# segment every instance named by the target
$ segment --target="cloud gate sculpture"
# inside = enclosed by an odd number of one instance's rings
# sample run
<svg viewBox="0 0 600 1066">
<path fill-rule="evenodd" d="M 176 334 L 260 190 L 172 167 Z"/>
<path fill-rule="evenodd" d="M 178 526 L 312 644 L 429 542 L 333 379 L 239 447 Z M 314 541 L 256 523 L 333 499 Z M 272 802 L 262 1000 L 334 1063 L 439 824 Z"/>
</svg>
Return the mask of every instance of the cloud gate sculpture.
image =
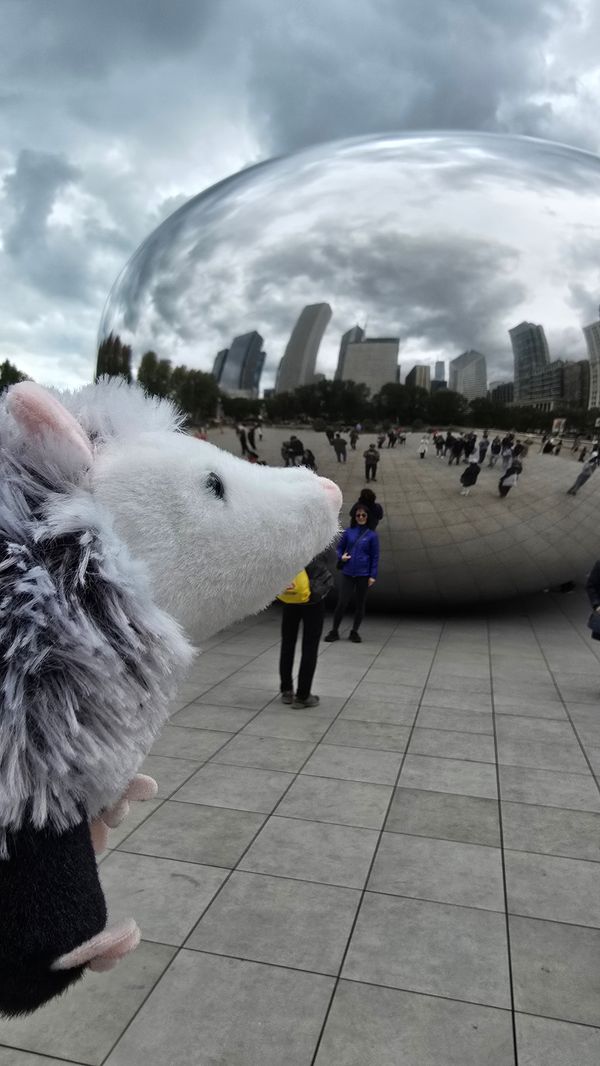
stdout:
<svg viewBox="0 0 600 1066">
<path fill-rule="evenodd" d="M 261 385 L 269 386 L 299 313 L 306 304 L 329 303 L 333 313 L 320 346 L 317 369 L 331 377 L 336 367 L 341 336 L 358 322 L 373 337 L 400 337 L 400 363 L 431 363 L 473 349 L 486 355 L 490 381 L 513 377 L 513 357 L 508 330 L 524 320 L 543 325 L 552 359 L 586 359 L 582 327 L 598 318 L 600 231 L 600 158 L 562 145 L 500 135 L 434 132 L 370 137 L 322 145 L 246 169 L 196 196 L 164 221 L 136 251 L 111 290 L 100 325 L 100 339 L 111 332 L 133 346 L 134 360 L 150 349 L 173 363 L 210 370 L 216 356 L 234 337 L 257 330 L 268 354 Z M 500 598 L 580 579 L 598 553 L 599 472 L 572 498 L 565 493 L 581 468 L 564 448 L 561 457 L 541 455 L 532 447 L 518 486 L 502 501 L 496 492 L 498 473 L 484 469 L 473 494 L 460 497 L 457 471 L 429 455 L 419 463 L 409 440 L 406 451 L 381 462 L 377 489 L 387 514 L 381 525 L 382 570 L 375 594 L 382 605 L 458 603 Z M 349 466 L 339 478 L 349 506 L 361 484 L 361 469 Z M 320 473 L 337 475 L 324 446 Z"/>
</svg>

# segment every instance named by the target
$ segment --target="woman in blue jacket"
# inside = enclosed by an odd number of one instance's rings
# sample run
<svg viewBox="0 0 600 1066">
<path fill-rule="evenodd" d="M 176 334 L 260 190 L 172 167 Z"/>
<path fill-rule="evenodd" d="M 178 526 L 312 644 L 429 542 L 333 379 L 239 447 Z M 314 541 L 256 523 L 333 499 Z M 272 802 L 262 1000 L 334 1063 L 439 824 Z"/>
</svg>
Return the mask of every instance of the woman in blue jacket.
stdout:
<svg viewBox="0 0 600 1066">
<path fill-rule="evenodd" d="M 328 642 L 339 640 L 339 627 L 344 613 L 352 597 L 356 598 L 353 626 L 348 638 L 353 642 L 360 643 L 361 639 L 358 631 L 364 615 L 366 596 L 368 590 L 376 581 L 379 555 L 379 541 L 377 533 L 369 527 L 369 515 L 365 506 L 357 504 L 350 527 L 344 531 L 337 547 L 338 566 L 342 571 L 342 585 L 333 619 L 332 629 L 324 639 Z"/>
</svg>

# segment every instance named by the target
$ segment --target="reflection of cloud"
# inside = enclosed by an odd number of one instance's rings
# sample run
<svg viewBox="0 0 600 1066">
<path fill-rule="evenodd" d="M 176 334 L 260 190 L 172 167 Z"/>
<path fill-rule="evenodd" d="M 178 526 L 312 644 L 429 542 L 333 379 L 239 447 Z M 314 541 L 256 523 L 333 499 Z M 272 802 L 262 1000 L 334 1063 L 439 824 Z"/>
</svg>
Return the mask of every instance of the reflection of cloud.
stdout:
<svg viewBox="0 0 600 1066">
<path fill-rule="evenodd" d="M 273 374 L 299 312 L 305 304 L 326 301 L 334 313 L 321 345 L 319 368 L 331 372 L 335 366 L 340 335 L 363 315 L 368 317 L 368 334 L 400 335 L 401 346 L 415 358 L 452 357 L 470 347 L 487 355 L 491 377 L 507 376 L 513 369 L 508 329 L 524 318 L 544 322 L 553 354 L 580 355 L 578 314 L 573 309 L 582 293 L 591 293 L 592 241 L 584 228 L 594 209 L 600 162 L 589 155 L 525 140 L 460 133 L 377 138 L 337 143 L 256 167 L 195 198 L 164 222 L 137 251 L 109 299 L 103 327 L 124 333 L 138 355 L 149 345 L 179 361 L 209 369 L 217 350 L 229 344 L 233 336 L 256 328 L 265 339 L 268 377 Z M 589 246 L 582 257 L 577 251 L 586 240 Z"/>
</svg>

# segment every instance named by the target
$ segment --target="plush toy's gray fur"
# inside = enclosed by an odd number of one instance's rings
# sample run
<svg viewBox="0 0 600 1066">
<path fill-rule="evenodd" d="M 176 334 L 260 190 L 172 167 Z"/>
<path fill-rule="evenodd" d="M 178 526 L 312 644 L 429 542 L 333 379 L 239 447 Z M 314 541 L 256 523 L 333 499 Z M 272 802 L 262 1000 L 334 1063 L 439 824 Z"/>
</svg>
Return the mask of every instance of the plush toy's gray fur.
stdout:
<svg viewBox="0 0 600 1066">
<path fill-rule="evenodd" d="M 25 817 L 38 827 L 48 823 L 60 831 L 79 822 L 84 810 L 91 818 L 121 795 L 166 719 L 168 702 L 180 669 L 189 662 L 192 652 L 178 625 L 152 602 L 144 571 L 113 533 L 110 521 L 87 488 L 84 475 L 50 448 L 27 449 L 4 404 L 0 404 L 0 856 L 6 856 L 5 832 L 20 828 Z M 166 409 L 163 418 L 176 421 Z M 95 425 L 96 434 L 108 428 Z"/>
</svg>

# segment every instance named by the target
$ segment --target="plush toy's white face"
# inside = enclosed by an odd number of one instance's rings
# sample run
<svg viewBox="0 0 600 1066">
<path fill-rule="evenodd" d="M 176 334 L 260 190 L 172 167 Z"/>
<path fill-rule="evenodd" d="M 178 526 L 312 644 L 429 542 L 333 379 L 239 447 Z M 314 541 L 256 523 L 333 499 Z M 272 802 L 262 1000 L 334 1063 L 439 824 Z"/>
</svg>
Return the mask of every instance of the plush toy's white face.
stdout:
<svg viewBox="0 0 600 1066">
<path fill-rule="evenodd" d="M 97 455 L 92 470 L 92 492 L 111 514 L 118 534 L 123 538 L 133 556 L 147 562 L 156 602 L 181 623 L 191 638 L 199 641 L 231 622 L 264 608 L 312 557 L 331 543 L 339 528 L 338 516 L 343 497 L 335 484 L 302 468 L 278 469 L 249 464 L 212 445 L 182 434 L 152 431 L 132 438 L 124 449 L 122 441 L 109 442 Z"/>
</svg>

